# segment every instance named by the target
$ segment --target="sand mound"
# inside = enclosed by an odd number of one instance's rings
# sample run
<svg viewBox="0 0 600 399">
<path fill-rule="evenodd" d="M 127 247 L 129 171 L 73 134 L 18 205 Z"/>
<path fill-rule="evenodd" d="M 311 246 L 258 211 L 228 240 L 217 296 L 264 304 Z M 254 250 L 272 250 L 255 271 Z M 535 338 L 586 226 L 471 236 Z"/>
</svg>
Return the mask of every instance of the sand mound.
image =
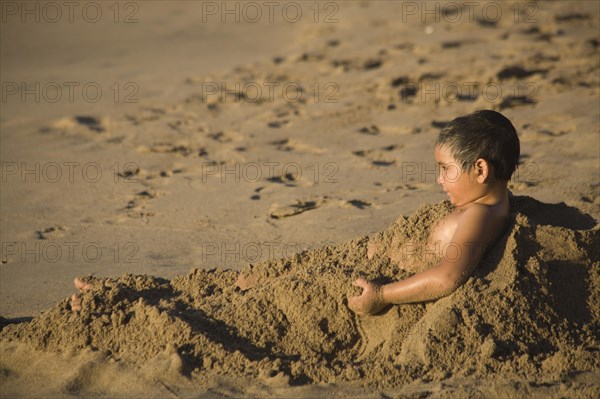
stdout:
<svg viewBox="0 0 600 399">
<path fill-rule="evenodd" d="M 395 306 L 375 317 L 357 317 L 346 307 L 347 298 L 353 291 L 350 282 L 360 275 L 385 281 L 409 276 L 383 258 L 366 259 L 367 236 L 349 242 L 298 254 L 290 258 L 250 265 L 241 274 L 253 277 L 260 284 L 244 292 L 234 285 L 240 272 L 198 269 L 170 281 L 148 276 L 124 275 L 119 278 L 96 280 L 94 289 L 82 295 L 82 312 L 77 316 L 70 311 L 67 298 L 30 322 L 3 326 L 1 341 L 21 341 L 34 348 L 49 351 L 68 351 L 78 347 L 101 351 L 108 357 L 145 367 L 160 365 L 163 375 L 191 377 L 206 381 L 216 374 L 253 378 L 272 378 L 286 384 L 317 382 L 361 381 L 377 387 L 394 386 L 415 380 L 438 381 L 453 376 L 499 375 L 508 378 L 526 377 L 531 382 L 557 381 L 568 372 L 600 370 L 600 231 L 594 220 L 563 204 L 547 205 L 527 197 L 513 197 L 512 223 L 504 237 L 489 251 L 475 275 L 452 295 L 429 304 Z M 409 217 L 402 217 L 373 239 L 424 240 L 431 224 L 449 212 L 448 203 L 422 206 Z"/>
</svg>

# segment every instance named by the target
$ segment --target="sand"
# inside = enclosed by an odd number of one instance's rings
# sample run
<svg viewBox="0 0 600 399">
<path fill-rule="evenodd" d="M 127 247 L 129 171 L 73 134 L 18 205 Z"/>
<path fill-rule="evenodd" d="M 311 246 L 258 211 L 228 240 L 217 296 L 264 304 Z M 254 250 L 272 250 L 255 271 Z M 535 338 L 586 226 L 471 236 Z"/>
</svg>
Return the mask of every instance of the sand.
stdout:
<svg viewBox="0 0 600 399">
<path fill-rule="evenodd" d="M 0 121 L 2 176 L 0 195 L 2 258 L 0 266 L 0 394 L 4 397 L 193 397 L 464 397 L 469 396 L 598 397 L 598 221 L 600 217 L 598 33 L 600 6 L 594 1 L 499 3 L 503 14 L 496 22 L 481 18 L 482 1 L 474 20 L 443 9 L 425 17 L 408 15 L 401 2 L 348 2 L 338 4 L 335 24 L 315 20 L 223 23 L 216 18 L 201 24 L 200 2 L 139 2 L 138 24 L 114 23 L 107 8 L 101 22 L 22 23 L 12 17 L 0 25 L 2 82 L 98 82 L 106 94 L 100 102 L 73 101 L 22 100 L 18 94 L 3 101 Z M 356 318 L 345 306 L 357 276 L 390 281 L 411 274 L 380 259 L 365 259 L 367 236 L 386 245 L 424 239 L 433 222 L 449 210 L 436 180 L 432 146 L 441 127 L 452 118 L 479 109 L 495 109 L 512 119 L 521 139 L 522 165 L 509 185 L 516 199 L 513 226 L 469 282 L 451 296 L 429 304 L 392 307 L 379 317 Z M 83 310 L 77 317 L 68 310 L 73 277 L 91 275 L 98 285 L 83 297 Z M 301 84 L 303 99 L 293 102 L 278 90 L 266 97 L 268 82 Z M 136 83 L 138 103 L 114 102 L 110 85 Z M 224 83 L 231 93 L 206 93 L 207 84 Z M 234 286 L 239 276 L 258 285 L 243 291 Z M 60 165 L 63 177 L 53 181 L 52 165 Z M 253 99 L 255 83 L 264 90 L 259 102 Z M 419 267 L 425 268 L 436 260 L 421 256 Z M 452 94 L 456 84 L 476 89 Z M 495 87 L 503 95 L 491 99 Z M 67 165 L 75 165 L 72 180 Z"/>
<path fill-rule="evenodd" d="M 471 382 L 491 379 L 521 381 L 529 386 L 553 386 L 559 394 L 565 377 L 592 374 L 588 380 L 569 383 L 570 396 L 593 397 L 600 393 L 596 379 L 600 365 L 600 230 L 593 220 L 576 209 L 563 204 L 547 205 L 528 197 L 515 197 L 509 230 L 487 253 L 475 275 L 450 296 L 427 304 L 393 306 L 376 316 L 357 317 L 347 307 L 347 297 L 353 294 L 350 282 L 359 276 L 386 281 L 402 279 L 410 275 L 383 257 L 366 258 L 366 241 L 392 236 L 401 247 L 410 239 L 417 242 L 431 224 L 448 213 L 448 203 L 421 207 L 407 218 L 401 217 L 381 234 L 297 254 L 292 257 L 250 265 L 243 271 L 197 269 L 171 280 L 144 275 L 126 274 L 118 278 L 91 279 L 95 288 L 82 295 L 82 311 L 74 315 L 67 299 L 27 323 L 4 326 L 1 335 L 3 344 L 18 342 L 37 350 L 74 354 L 90 349 L 97 357 L 73 368 L 80 371 L 57 387 L 58 392 L 91 395 L 111 395 L 119 392 L 100 368 L 107 362 L 115 362 L 148 382 L 149 393 L 165 387 L 177 395 L 207 387 L 218 376 L 236 377 L 284 387 L 312 384 L 341 384 L 355 382 L 385 392 L 416 382 L 435 382 L 469 377 Z M 253 287 L 242 290 L 234 284 L 240 274 L 257 278 Z M 9 362 L 3 364 L 3 377 L 10 390 L 16 377 Z M 506 390 L 474 384 L 483 395 L 507 394 Z"/>
</svg>

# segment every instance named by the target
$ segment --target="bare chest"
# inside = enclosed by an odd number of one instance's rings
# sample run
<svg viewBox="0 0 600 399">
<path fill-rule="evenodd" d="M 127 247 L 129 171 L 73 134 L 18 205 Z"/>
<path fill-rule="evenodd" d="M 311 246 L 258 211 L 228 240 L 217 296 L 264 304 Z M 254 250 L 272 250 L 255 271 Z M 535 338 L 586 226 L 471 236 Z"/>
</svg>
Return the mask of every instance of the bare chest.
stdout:
<svg viewBox="0 0 600 399">
<path fill-rule="evenodd" d="M 459 218 L 462 212 L 461 210 L 456 210 L 436 223 L 432 228 L 427 244 L 427 249 L 432 252 L 438 252 L 449 245 L 451 242 L 457 227 Z"/>
</svg>

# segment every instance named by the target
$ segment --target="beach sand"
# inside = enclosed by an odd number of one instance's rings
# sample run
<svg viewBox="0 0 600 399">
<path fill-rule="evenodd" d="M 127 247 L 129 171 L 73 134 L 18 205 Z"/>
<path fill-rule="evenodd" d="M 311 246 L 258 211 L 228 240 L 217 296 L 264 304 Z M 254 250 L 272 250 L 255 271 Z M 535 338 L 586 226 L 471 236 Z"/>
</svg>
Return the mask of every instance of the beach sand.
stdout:
<svg viewBox="0 0 600 399">
<path fill-rule="evenodd" d="M 17 94 L 3 99 L 0 123 L 2 163 L 0 301 L 0 392 L 3 397 L 404 397 L 524 396 L 541 397 L 597 397 L 600 393 L 600 239 L 597 221 L 600 214 L 598 29 L 600 6 L 595 2 L 500 3 L 503 17 L 492 20 L 443 6 L 423 20 L 402 2 L 319 3 L 318 22 L 307 4 L 301 6 L 305 16 L 294 24 L 276 16 L 274 22 L 224 22 L 202 14 L 202 2 L 137 3 L 136 24 L 115 23 L 108 8 L 101 23 L 26 23 L 10 18 L 2 23 L 2 82 L 10 82 L 95 82 L 104 89 L 100 101 L 62 99 L 54 104 L 42 90 L 40 101 Z M 351 282 L 360 276 L 388 281 L 409 276 L 383 259 L 366 260 L 366 240 L 419 240 L 448 209 L 436 180 L 432 145 L 443 123 L 477 109 L 496 109 L 510 118 L 520 135 L 522 164 L 509 186 L 515 196 L 510 229 L 488 254 L 473 277 L 452 295 L 429 304 L 394 306 L 376 317 L 354 317 L 345 301 L 354 292 Z M 82 296 L 82 313 L 72 314 L 68 302 L 74 277 L 92 275 L 96 286 Z M 234 283 L 240 275 L 254 278 L 258 285 L 242 292 Z M 126 94 L 139 99 L 137 103 L 124 102 Z M 120 93 L 110 89 L 116 80 Z"/>
</svg>

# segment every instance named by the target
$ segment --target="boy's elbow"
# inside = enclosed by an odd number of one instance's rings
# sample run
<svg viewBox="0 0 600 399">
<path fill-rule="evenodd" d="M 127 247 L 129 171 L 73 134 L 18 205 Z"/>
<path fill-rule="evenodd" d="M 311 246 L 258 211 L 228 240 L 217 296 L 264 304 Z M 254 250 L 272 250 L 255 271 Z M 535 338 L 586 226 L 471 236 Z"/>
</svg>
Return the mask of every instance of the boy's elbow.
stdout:
<svg viewBox="0 0 600 399">
<path fill-rule="evenodd" d="M 451 294 L 455 291 L 461 286 L 463 285 L 466 280 L 465 276 L 453 273 L 449 273 L 444 275 L 441 279 L 440 284 L 440 291 L 441 296 L 447 296 Z"/>
</svg>

